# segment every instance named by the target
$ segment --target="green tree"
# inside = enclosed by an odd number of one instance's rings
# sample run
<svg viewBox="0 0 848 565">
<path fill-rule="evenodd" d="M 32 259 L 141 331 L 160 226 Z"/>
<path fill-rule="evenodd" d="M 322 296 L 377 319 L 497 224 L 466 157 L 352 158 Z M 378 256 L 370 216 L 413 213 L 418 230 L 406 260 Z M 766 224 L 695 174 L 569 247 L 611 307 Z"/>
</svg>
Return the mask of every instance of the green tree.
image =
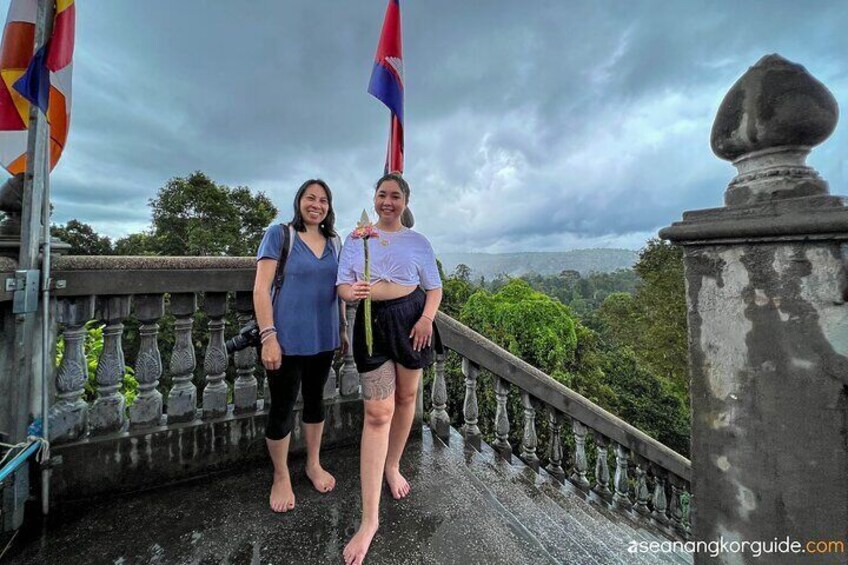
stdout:
<svg viewBox="0 0 848 565">
<path fill-rule="evenodd" d="M 641 253 L 634 269 L 642 280 L 631 300 L 619 294 L 610 295 L 599 310 L 599 315 L 610 337 L 615 344 L 633 349 L 641 365 L 657 376 L 667 380 L 685 401 L 688 397 L 688 355 L 685 294 L 681 248 L 658 239 L 651 239 Z"/>
<path fill-rule="evenodd" d="M 527 362 L 560 380 L 567 381 L 566 366 L 573 361 L 577 343 L 574 320 L 566 306 L 552 298 L 532 289 L 528 283 L 520 279 L 512 279 L 495 294 L 483 290 L 477 291 L 468 299 L 460 314 L 461 321 Z"/>
<path fill-rule="evenodd" d="M 110 238 L 106 236 L 102 236 L 95 231 L 93 227 L 76 219 L 68 220 L 66 225 L 51 226 L 51 235 L 71 245 L 68 255 L 111 255 L 113 252 L 112 244 Z"/>
<path fill-rule="evenodd" d="M 466 282 L 470 282 L 472 272 L 470 267 L 464 264 L 458 264 L 454 271 L 452 276 L 455 278 Z"/>
<path fill-rule="evenodd" d="M 115 254 L 124 256 L 135 255 L 157 255 L 157 247 L 155 238 L 150 232 L 142 232 L 129 235 L 116 241 L 114 247 Z"/>
<path fill-rule="evenodd" d="M 153 215 L 153 225 L 148 239 L 142 243 L 151 245 L 143 248 L 162 255 L 197 256 L 220 255 L 241 256 L 254 254 L 267 227 L 277 215 L 278 210 L 264 193 L 252 194 L 247 187 L 232 188 L 216 183 L 204 173 L 197 171 L 186 177 L 175 177 L 159 190 L 157 197 L 149 202 Z"/>
</svg>

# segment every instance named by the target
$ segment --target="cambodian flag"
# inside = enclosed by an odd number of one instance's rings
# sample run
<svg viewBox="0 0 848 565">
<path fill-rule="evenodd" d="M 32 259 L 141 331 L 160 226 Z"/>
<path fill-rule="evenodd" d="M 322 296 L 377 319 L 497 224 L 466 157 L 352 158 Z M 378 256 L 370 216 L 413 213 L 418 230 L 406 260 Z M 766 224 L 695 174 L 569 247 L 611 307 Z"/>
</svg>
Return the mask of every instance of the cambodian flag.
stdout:
<svg viewBox="0 0 848 565">
<path fill-rule="evenodd" d="M 57 0 L 52 32 L 49 41 L 34 54 L 35 22 L 39 0 L 11 0 L 0 48 L 0 164 L 13 175 L 26 171 L 27 134 L 30 104 L 35 104 L 46 114 L 50 129 L 50 167 L 54 167 L 60 158 L 67 139 L 70 119 L 72 74 L 75 27 L 75 0 Z"/>
<path fill-rule="evenodd" d="M 385 168 L 385 172 L 403 172 L 403 96 L 404 92 L 400 6 L 399 0 L 389 0 L 369 85 L 368 92 L 385 104 L 391 111 L 391 126 Z"/>
</svg>

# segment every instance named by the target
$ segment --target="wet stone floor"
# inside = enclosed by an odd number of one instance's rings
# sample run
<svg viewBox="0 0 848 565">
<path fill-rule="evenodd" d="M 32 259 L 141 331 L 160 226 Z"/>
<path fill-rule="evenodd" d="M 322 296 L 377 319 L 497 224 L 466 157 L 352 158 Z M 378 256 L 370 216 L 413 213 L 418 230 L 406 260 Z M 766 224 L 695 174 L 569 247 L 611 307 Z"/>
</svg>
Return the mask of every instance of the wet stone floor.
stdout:
<svg viewBox="0 0 848 565">
<path fill-rule="evenodd" d="M 304 459 L 296 456 L 290 464 L 297 505 L 293 512 L 274 514 L 267 505 L 272 473 L 270 464 L 209 477 L 141 493 L 83 503 L 67 504 L 55 510 L 46 521 L 28 525 L 14 540 L 4 562 L 23 565 L 62 564 L 309 564 L 342 563 L 342 549 L 358 525 L 360 504 L 357 446 L 325 451 L 322 463 L 337 479 L 336 489 L 327 495 L 315 492 L 304 473 Z M 543 563 L 549 560 L 493 507 L 465 468 L 465 463 L 425 430 L 414 430 L 401 469 L 414 489 L 406 499 L 395 502 L 384 488 L 381 509 L 381 528 L 372 545 L 366 564 L 440 564 Z"/>
</svg>

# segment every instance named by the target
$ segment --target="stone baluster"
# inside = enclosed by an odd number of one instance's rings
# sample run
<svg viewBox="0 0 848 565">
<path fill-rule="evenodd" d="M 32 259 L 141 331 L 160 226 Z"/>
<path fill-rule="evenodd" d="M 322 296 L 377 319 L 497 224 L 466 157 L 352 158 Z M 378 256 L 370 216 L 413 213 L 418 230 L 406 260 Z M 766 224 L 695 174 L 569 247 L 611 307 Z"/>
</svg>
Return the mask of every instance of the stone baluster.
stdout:
<svg viewBox="0 0 848 565">
<path fill-rule="evenodd" d="M 331 366 L 330 366 L 327 379 L 324 386 L 323 395 L 323 400 L 330 400 L 335 398 L 338 396 L 337 383 L 337 378 L 335 369 Z"/>
<path fill-rule="evenodd" d="M 678 477 L 671 475 L 669 479 L 671 495 L 669 500 L 668 513 L 670 524 L 679 534 L 684 535 L 685 531 L 683 520 L 683 510 L 681 500 L 681 495 L 683 491 L 680 485 L 682 482 Z"/>
<path fill-rule="evenodd" d="M 430 427 L 443 442 L 448 443 L 450 435 L 450 418 L 446 410 L 447 396 L 445 377 L 445 354 L 436 354 L 435 369 L 434 379 L 432 385 L 432 408 L 430 414 Z"/>
<path fill-rule="evenodd" d="M 572 420 L 572 428 L 575 442 L 574 465 L 570 480 L 579 487 L 585 490 L 589 488 L 590 483 L 587 477 L 588 467 L 588 460 L 585 447 L 586 437 L 588 431 L 586 426 L 577 420 Z"/>
<path fill-rule="evenodd" d="M 668 519 L 666 515 L 667 506 L 667 502 L 665 485 L 664 470 L 654 467 L 654 477 L 655 481 L 652 501 L 654 510 L 651 515 L 653 521 L 659 525 L 664 526 L 668 524 Z"/>
<path fill-rule="evenodd" d="M 346 305 L 346 315 L 348 323 L 346 330 L 350 346 L 344 357 L 343 365 L 340 371 L 339 380 L 339 391 L 342 397 L 358 396 L 360 390 L 360 377 L 354 361 L 353 350 L 353 328 L 357 307 L 357 303 L 350 303 Z"/>
<path fill-rule="evenodd" d="M 227 297 L 226 293 L 210 292 L 204 296 L 204 310 L 209 318 L 209 339 L 204 360 L 204 370 L 206 374 L 206 385 L 203 392 L 203 419 L 217 418 L 225 416 L 227 411 L 227 398 L 228 388 L 225 380 L 228 358 L 225 347 L 224 330 Z"/>
<path fill-rule="evenodd" d="M 596 449 L 595 484 L 592 490 L 606 500 L 611 500 L 611 491 L 609 487 L 610 476 L 608 460 L 608 439 L 599 433 L 594 434 Z"/>
<path fill-rule="evenodd" d="M 684 494 L 688 494 L 688 499 L 687 504 L 683 505 L 683 516 L 682 518 L 684 530 L 684 536 L 688 539 L 691 534 L 691 518 L 693 510 L 694 501 L 694 497 L 691 493 L 691 488 L 687 486 L 684 490 Z"/>
<path fill-rule="evenodd" d="M 257 359 L 257 351 L 255 347 L 247 347 L 234 353 L 234 361 L 237 375 L 233 388 L 233 408 L 235 413 L 244 413 L 256 411 L 257 406 L 258 384 L 255 374 Z M 252 292 L 245 291 L 236 293 L 235 300 L 238 327 L 240 328 L 254 319 Z"/>
<path fill-rule="evenodd" d="M 465 384 L 466 388 L 463 408 L 464 422 L 462 432 L 466 442 L 478 450 L 481 448 L 481 434 L 478 423 L 477 379 L 479 375 L 479 366 L 464 357 L 462 360 L 462 371 L 465 377 Z"/>
<path fill-rule="evenodd" d="M 509 440 L 510 425 L 508 411 L 508 396 L 510 388 L 509 382 L 494 374 L 493 379 L 494 392 L 496 396 L 495 437 L 492 446 L 499 455 L 506 460 L 511 462 L 512 454 L 512 447 Z"/>
<path fill-rule="evenodd" d="M 650 502 L 650 491 L 647 482 L 647 464 L 643 457 L 636 456 L 634 457 L 636 465 L 634 470 L 635 480 L 635 491 L 634 495 L 635 499 L 634 510 L 640 515 L 645 517 L 650 515 L 649 500 Z"/>
<path fill-rule="evenodd" d="M 262 409 L 266 411 L 270 408 L 271 403 L 271 399 L 268 381 L 267 370 L 263 370 L 264 377 L 262 380 L 262 386 L 263 390 L 262 395 Z"/>
<path fill-rule="evenodd" d="M 530 394 L 522 390 L 521 393 L 521 399 L 524 410 L 524 422 L 522 440 L 520 450 L 520 456 L 523 461 L 536 472 L 538 472 L 540 465 L 539 459 L 536 453 L 537 449 L 538 441 L 535 425 L 536 411 L 535 401 Z"/>
<path fill-rule="evenodd" d="M 614 474 L 614 488 L 613 503 L 617 506 L 624 509 L 630 509 L 632 505 L 629 495 L 629 477 L 628 479 L 629 451 L 623 445 L 615 444 L 615 454 L 616 466 Z"/>
<path fill-rule="evenodd" d="M 92 434 L 102 434 L 123 429 L 126 419 L 126 405 L 124 396 L 119 392 L 125 372 L 125 359 L 122 346 L 123 320 L 129 316 L 131 304 L 131 296 L 109 296 L 96 299 L 96 317 L 106 323 L 103 333 L 103 346 L 96 370 L 98 396 L 90 410 L 89 419 L 89 427 Z"/>
<path fill-rule="evenodd" d="M 565 478 L 565 472 L 562 466 L 563 453 L 561 433 L 563 417 L 561 413 L 551 406 L 548 406 L 549 426 L 549 439 L 548 462 L 546 470 L 560 482 L 564 482 Z"/>
<path fill-rule="evenodd" d="M 193 380 L 194 372 L 196 368 L 196 356 L 192 333 L 194 313 L 197 309 L 197 298 L 195 293 L 173 293 L 170 298 L 170 309 L 175 318 L 174 330 L 175 340 L 170 361 L 169 368 L 172 378 L 172 384 L 167 401 L 167 423 L 187 422 L 195 419 L 197 408 L 197 390 Z"/>
<path fill-rule="evenodd" d="M 164 294 L 145 294 L 134 297 L 134 306 L 136 317 L 142 322 L 139 328 L 140 346 L 135 365 L 135 377 L 139 384 L 138 395 L 129 410 L 131 427 L 144 427 L 161 425 L 163 410 L 163 402 L 162 395 L 157 389 L 162 372 L 162 362 L 157 340 L 159 328 L 157 321 L 164 315 Z"/>
<path fill-rule="evenodd" d="M 72 440 L 81 437 L 85 432 L 88 416 L 88 405 L 82 398 L 88 377 L 84 346 L 86 334 L 85 323 L 94 317 L 94 296 L 62 299 L 58 301 L 57 321 L 64 326 L 64 354 L 56 377 L 57 399 L 49 414 L 50 424 L 49 428 L 51 441 L 60 440 Z"/>
</svg>

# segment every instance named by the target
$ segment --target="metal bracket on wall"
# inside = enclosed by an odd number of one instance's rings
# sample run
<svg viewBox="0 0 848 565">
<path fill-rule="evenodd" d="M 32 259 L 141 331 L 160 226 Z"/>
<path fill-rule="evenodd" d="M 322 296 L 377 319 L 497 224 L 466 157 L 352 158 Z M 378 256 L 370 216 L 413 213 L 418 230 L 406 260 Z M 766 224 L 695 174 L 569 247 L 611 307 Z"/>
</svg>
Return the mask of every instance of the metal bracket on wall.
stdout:
<svg viewBox="0 0 848 565">
<path fill-rule="evenodd" d="M 13 291 L 13 314 L 20 314 L 29 313 L 37 311 L 40 275 L 40 271 L 36 269 L 15 271 L 15 279 L 6 279 L 6 291 L 9 292 Z"/>
</svg>

